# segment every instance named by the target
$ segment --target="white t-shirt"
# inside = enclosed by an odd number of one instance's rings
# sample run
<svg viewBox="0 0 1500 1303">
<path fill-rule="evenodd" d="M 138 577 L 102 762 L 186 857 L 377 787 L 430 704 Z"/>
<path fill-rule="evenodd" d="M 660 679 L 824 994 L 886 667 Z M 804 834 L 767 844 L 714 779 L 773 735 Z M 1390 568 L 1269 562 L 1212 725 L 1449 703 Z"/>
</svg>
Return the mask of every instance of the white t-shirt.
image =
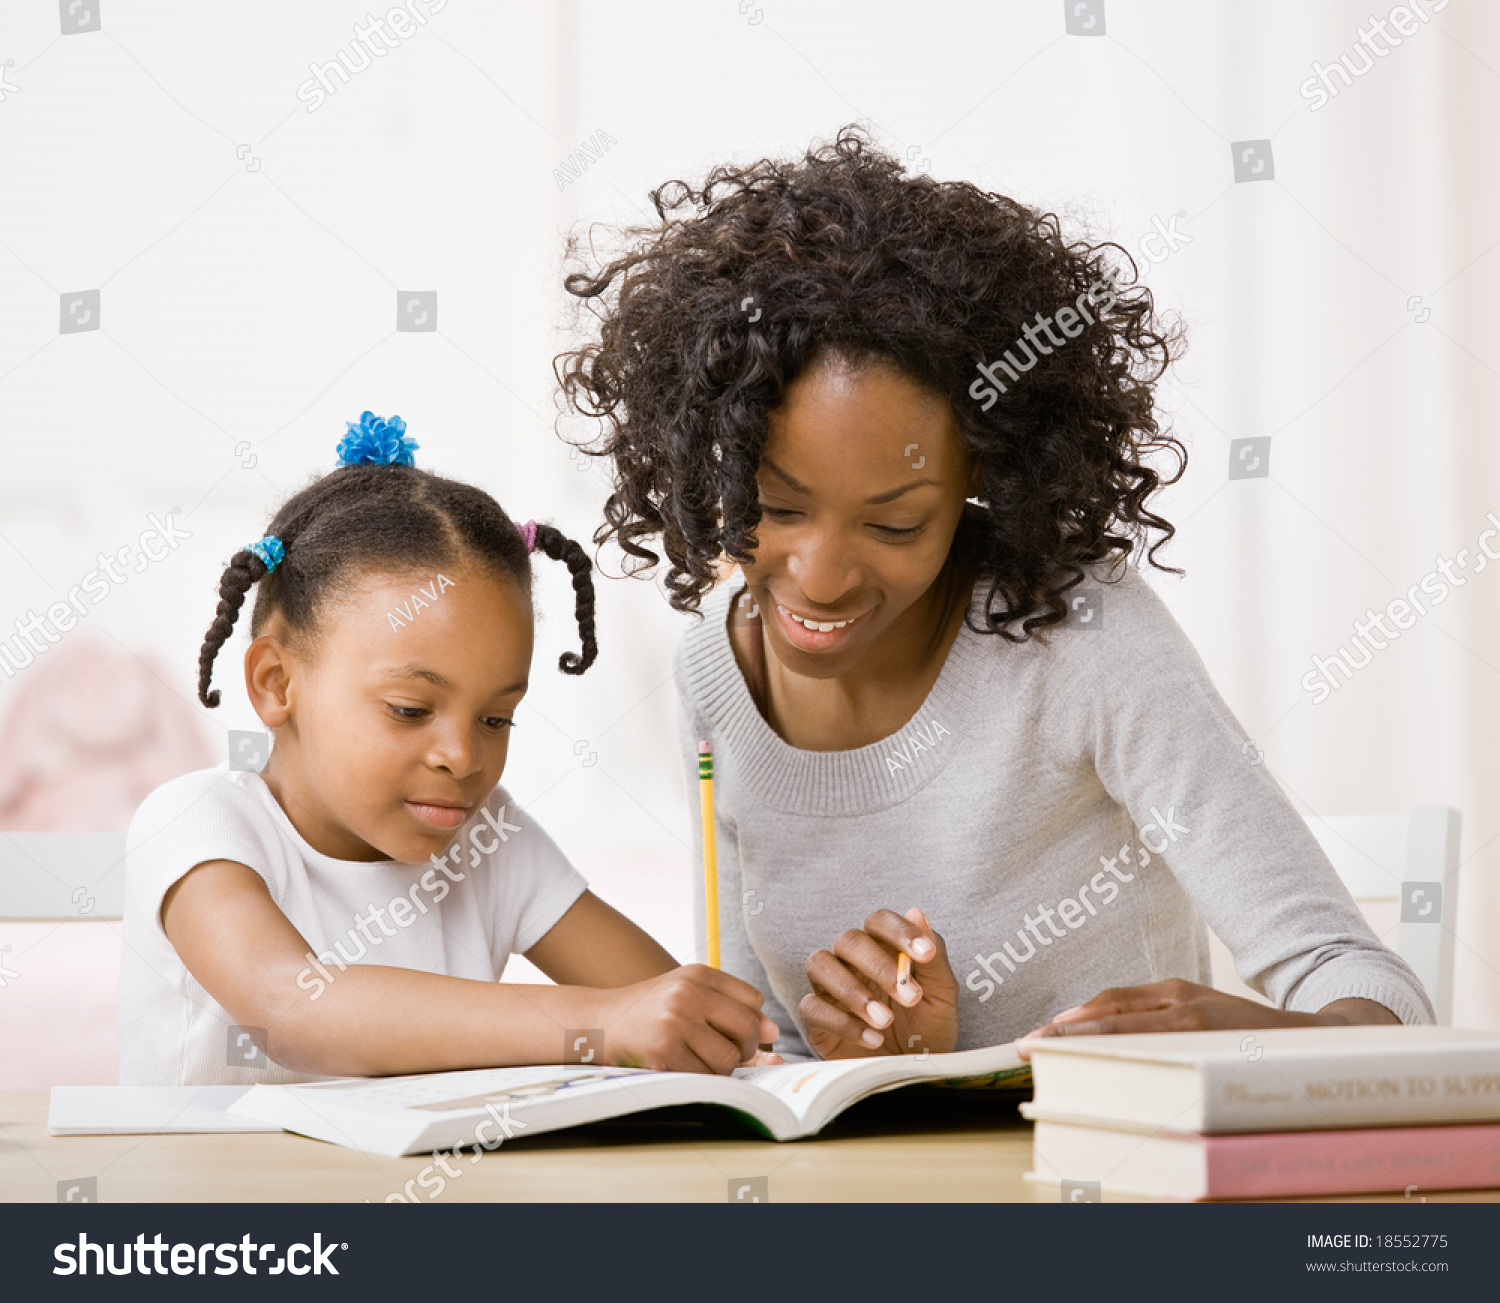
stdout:
<svg viewBox="0 0 1500 1303">
<path fill-rule="evenodd" d="M 447 868 L 396 861 L 344 861 L 317 852 L 298 833 L 259 775 L 223 766 L 174 778 L 153 792 L 139 807 L 128 830 L 119 1017 L 121 1085 L 188 1085 L 278 1083 L 322 1079 L 289 1071 L 263 1056 L 264 1036 L 234 1028 L 232 1019 L 187 970 L 161 927 L 160 904 L 171 885 L 200 863 L 217 859 L 241 862 L 261 875 L 273 900 L 314 951 L 296 982 L 314 1000 L 352 963 L 362 962 L 495 982 L 512 953 L 524 953 L 545 935 L 586 889 L 586 882 L 543 830 L 498 786 L 456 833 L 443 855 Z"/>
</svg>

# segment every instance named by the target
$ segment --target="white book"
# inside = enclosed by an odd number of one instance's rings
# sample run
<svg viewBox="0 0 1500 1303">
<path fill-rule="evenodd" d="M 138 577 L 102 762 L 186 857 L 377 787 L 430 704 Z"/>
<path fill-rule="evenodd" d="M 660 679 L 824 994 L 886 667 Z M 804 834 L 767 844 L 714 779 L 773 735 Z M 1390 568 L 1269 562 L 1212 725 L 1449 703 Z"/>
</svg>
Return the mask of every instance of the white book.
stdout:
<svg viewBox="0 0 1500 1303">
<path fill-rule="evenodd" d="M 1045 1038 L 1032 1042 L 1033 1101 L 1025 1112 L 1028 1117 L 1103 1126 L 1159 1128 L 1204 1133 L 1282 1131 L 1500 1121 L 1500 1034 L 1438 1026 L 1367 1025 Z"/>
<path fill-rule="evenodd" d="M 691 1104 L 718 1105 L 742 1116 L 769 1138 L 787 1140 L 815 1133 L 854 1102 L 877 1093 L 925 1081 L 948 1081 L 976 1087 L 1022 1086 L 1029 1072 L 1012 1044 L 944 1054 L 873 1057 L 831 1061 L 803 1060 L 775 1066 L 738 1069 L 732 1076 L 666 1072 L 624 1067 L 545 1066 L 483 1069 L 399 1077 L 346 1079 L 293 1085 L 256 1085 L 231 1107 L 234 1115 L 330 1142 L 392 1156 L 481 1144 L 491 1148 L 503 1141 L 668 1106 Z"/>
<path fill-rule="evenodd" d="M 56 1086 L 51 1089 L 48 1123 L 49 1135 L 157 1134 L 277 1131 L 278 1127 L 229 1114 L 228 1108 L 250 1088 L 243 1086 L 205 1086 L 133 1087 L 92 1085 L 88 1086 Z"/>
</svg>

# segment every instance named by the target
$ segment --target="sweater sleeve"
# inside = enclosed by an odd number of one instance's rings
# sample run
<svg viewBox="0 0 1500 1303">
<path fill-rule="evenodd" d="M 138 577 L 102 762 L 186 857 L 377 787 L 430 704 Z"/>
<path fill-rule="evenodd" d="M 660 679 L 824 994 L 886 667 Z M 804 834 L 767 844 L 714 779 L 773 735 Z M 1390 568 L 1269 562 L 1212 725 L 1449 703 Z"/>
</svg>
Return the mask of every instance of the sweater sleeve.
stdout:
<svg viewBox="0 0 1500 1303">
<path fill-rule="evenodd" d="M 765 998 L 763 1011 L 782 1031 L 774 1046 L 779 1053 L 810 1055 L 797 1023 L 772 994 L 770 980 L 753 947 L 746 928 L 736 830 L 716 813 L 716 862 L 718 883 L 721 968 L 756 987 Z M 692 713 L 688 692 L 678 667 L 678 730 L 688 797 L 693 850 L 693 890 L 695 961 L 707 962 L 705 894 L 703 871 L 703 832 L 698 811 L 698 740 L 712 737 Z"/>
<path fill-rule="evenodd" d="M 1174 616 L 1133 567 L 1120 582 L 1103 585 L 1103 628 L 1060 627 L 1054 637 L 1070 669 L 1060 723 L 1078 723 L 1077 742 L 1111 798 L 1126 808 L 1151 853 L 1159 846 L 1168 866 L 1202 915 L 1231 951 L 1242 981 L 1284 1009 L 1313 1013 L 1336 999 L 1361 998 L 1381 1003 L 1407 1024 L 1434 1022 L 1432 1003 L 1411 968 L 1378 940 L 1316 840 L 1213 685 L 1206 666 Z"/>
</svg>

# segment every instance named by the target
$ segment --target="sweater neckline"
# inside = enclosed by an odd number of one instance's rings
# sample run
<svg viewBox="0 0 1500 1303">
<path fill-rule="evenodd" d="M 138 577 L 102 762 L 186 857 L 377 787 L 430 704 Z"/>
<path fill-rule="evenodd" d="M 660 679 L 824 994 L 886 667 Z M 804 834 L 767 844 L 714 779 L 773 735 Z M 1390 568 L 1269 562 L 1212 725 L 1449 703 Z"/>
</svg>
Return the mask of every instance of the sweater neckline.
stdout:
<svg viewBox="0 0 1500 1303">
<path fill-rule="evenodd" d="M 969 609 L 931 689 L 912 717 L 891 735 L 856 749 L 814 752 L 791 746 L 768 724 L 756 706 L 730 645 L 727 620 L 730 607 L 744 589 L 743 581 L 724 584 L 704 605 L 705 622 L 688 641 L 685 666 L 690 699 L 714 740 L 716 768 L 770 807 L 794 814 L 847 815 L 870 812 L 903 802 L 935 779 L 954 758 L 982 700 L 994 662 L 985 645 L 994 636 L 975 633 L 968 622 L 982 607 L 989 585 L 981 578 L 972 588 Z"/>
</svg>

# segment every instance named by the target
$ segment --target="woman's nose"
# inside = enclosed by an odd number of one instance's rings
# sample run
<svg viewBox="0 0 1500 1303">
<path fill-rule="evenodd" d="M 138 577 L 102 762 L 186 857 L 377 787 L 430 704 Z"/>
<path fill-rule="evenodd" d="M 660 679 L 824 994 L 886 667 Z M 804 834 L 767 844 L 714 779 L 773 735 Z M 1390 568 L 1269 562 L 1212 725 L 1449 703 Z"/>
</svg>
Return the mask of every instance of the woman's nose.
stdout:
<svg viewBox="0 0 1500 1303">
<path fill-rule="evenodd" d="M 858 585 L 858 569 L 839 534 L 831 531 L 807 531 L 788 551 L 786 564 L 788 572 L 809 602 L 822 606 L 835 607 L 841 598 Z"/>
</svg>

